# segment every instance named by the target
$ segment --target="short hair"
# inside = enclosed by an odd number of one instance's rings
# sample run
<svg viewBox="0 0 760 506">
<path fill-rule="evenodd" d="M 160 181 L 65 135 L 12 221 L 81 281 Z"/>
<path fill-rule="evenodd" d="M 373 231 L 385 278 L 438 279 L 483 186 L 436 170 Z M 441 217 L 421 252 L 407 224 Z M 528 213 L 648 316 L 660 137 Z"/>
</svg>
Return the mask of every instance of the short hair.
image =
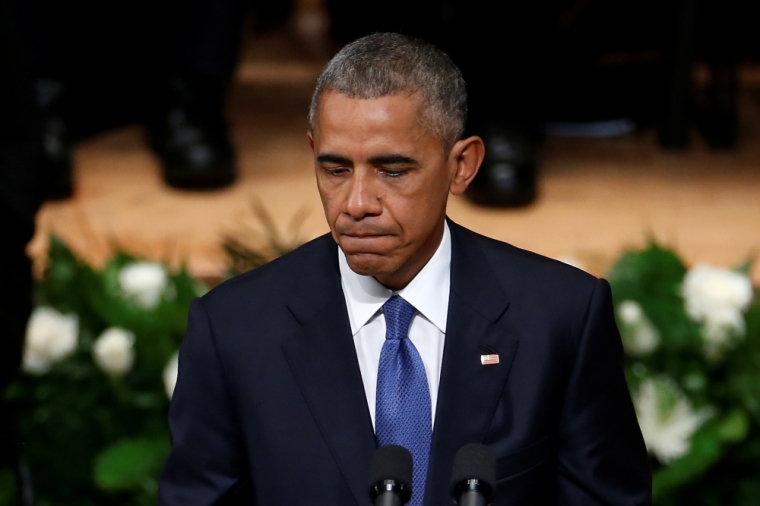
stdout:
<svg viewBox="0 0 760 506">
<path fill-rule="evenodd" d="M 467 98 L 464 79 L 459 69 L 444 52 L 432 44 L 410 36 L 394 33 L 376 33 L 353 41 L 338 52 L 329 62 L 318 79 L 309 110 L 309 126 L 313 130 L 315 124 L 319 100 L 324 91 L 331 91 L 353 98 L 368 99 L 403 93 L 418 94 L 422 100 L 420 113 L 424 121 L 441 140 L 446 152 L 463 136 L 467 115 Z"/>
</svg>

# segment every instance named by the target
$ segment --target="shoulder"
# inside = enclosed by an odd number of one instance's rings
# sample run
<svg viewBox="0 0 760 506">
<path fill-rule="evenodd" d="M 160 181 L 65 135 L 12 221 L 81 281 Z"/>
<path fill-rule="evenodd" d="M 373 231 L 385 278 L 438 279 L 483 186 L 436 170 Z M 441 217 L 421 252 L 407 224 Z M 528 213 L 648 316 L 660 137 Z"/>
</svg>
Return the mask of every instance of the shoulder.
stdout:
<svg viewBox="0 0 760 506">
<path fill-rule="evenodd" d="M 461 234 L 465 240 L 476 245 L 486 256 L 492 269 L 498 273 L 511 274 L 514 278 L 522 275 L 530 277 L 532 282 L 547 277 L 557 281 L 564 281 L 574 284 L 594 284 L 599 280 L 587 272 L 565 263 L 515 246 L 511 244 L 488 237 L 453 223 L 452 230 L 456 230 L 456 234 Z"/>
<path fill-rule="evenodd" d="M 550 342 L 549 349 L 564 350 L 563 356 L 572 358 L 590 318 L 614 322 L 611 290 L 607 282 L 570 265 L 458 227 L 459 243 L 461 248 L 467 248 L 477 253 L 468 256 L 486 265 L 470 270 L 479 272 L 481 279 L 469 281 L 475 283 L 492 284 L 483 277 L 491 277 L 499 287 L 498 293 L 503 293 L 509 303 L 508 319 L 512 333 L 525 338 L 524 345 L 531 343 L 541 350 L 548 349 L 540 343 Z"/>
<path fill-rule="evenodd" d="M 487 265 L 499 284 L 512 301 L 529 302 L 547 308 L 558 308 L 563 307 L 574 312 L 584 312 L 597 289 L 608 290 L 607 283 L 584 271 L 568 264 L 482 235 L 465 228 L 454 225 L 451 230 L 460 236 L 460 242 L 474 245 L 477 250 L 481 252 Z"/>
</svg>

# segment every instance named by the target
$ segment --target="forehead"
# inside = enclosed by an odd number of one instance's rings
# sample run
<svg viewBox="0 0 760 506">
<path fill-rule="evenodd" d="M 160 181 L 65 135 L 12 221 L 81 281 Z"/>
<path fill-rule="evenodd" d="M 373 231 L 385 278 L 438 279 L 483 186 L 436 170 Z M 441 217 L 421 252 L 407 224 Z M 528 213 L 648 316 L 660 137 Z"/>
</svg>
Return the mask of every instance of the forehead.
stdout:
<svg viewBox="0 0 760 506">
<path fill-rule="evenodd" d="M 399 149 L 405 145 L 426 144 L 433 142 L 440 143 L 439 139 L 425 125 L 421 117 L 422 99 L 418 94 L 397 94 L 368 99 L 354 98 L 328 90 L 320 97 L 314 129 L 315 140 L 320 144 L 368 145 L 394 143 Z"/>
</svg>

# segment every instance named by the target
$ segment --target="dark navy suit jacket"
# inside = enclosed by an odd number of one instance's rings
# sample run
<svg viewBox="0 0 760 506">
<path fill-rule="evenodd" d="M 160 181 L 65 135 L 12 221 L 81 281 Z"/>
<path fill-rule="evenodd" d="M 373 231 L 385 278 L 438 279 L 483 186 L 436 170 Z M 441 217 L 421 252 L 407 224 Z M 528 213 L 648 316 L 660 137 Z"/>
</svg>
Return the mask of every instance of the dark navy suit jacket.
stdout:
<svg viewBox="0 0 760 506">
<path fill-rule="evenodd" d="M 622 345 L 614 319 L 609 285 L 575 268 L 482 236 L 450 222 L 452 242 L 451 286 L 446 335 L 427 483 L 426 506 L 452 505 L 448 488 L 454 456 L 462 445 L 475 442 L 487 444 L 497 456 L 497 505 L 649 505 L 651 481 L 647 455 L 624 378 Z M 159 506 L 230 504 L 337 506 L 368 505 L 368 482 L 371 460 L 376 444 L 341 286 L 336 245 L 328 234 L 269 264 L 228 281 L 192 304 L 188 330 L 180 352 L 179 377 L 169 413 L 173 445 L 159 484 Z M 499 354 L 499 365 L 481 365 L 482 354 Z"/>
</svg>

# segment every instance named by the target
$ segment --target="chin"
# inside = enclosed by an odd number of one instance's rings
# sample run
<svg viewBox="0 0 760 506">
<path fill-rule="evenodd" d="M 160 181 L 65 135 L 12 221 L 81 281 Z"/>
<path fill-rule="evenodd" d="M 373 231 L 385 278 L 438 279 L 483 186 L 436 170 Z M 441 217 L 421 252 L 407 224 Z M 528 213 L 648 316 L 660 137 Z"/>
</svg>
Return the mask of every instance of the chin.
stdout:
<svg viewBox="0 0 760 506">
<path fill-rule="evenodd" d="M 395 271 L 386 257 L 378 254 L 368 253 L 346 253 L 346 259 L 349 266 L 357 274 L 369 276 L 381 276 Z"/>
</svg>

